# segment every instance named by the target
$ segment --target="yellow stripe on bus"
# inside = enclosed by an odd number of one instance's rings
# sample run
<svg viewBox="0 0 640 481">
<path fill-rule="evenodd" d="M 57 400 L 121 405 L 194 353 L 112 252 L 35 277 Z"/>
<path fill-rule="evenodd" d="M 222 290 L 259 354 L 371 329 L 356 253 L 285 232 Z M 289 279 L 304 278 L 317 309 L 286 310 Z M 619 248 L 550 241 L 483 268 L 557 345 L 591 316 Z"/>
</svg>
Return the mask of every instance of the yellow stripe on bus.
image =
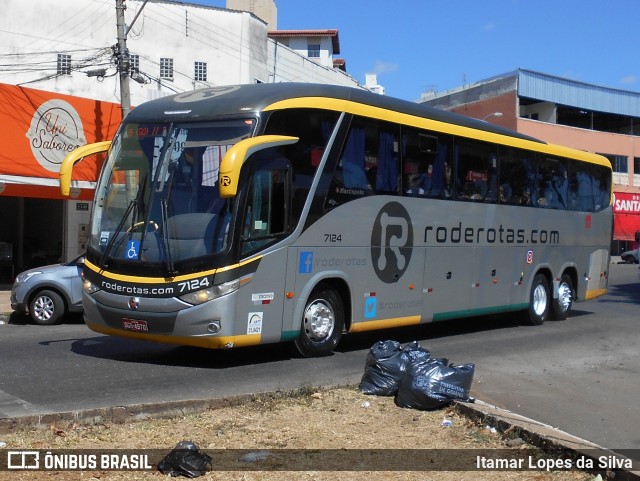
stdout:
<svg viewBox="0 0 640 481">
<path fill-rule="evenodd" d="M 417 315 L 418 316 L 411 316 L 387 319 L 371 321 L 366 321 L 355 323 L 351 326 L 350 333 L 364 332 L 365 331 L 390 328 L 410 326 L 419 324 L 421 320 L 421 316 Z"/>
<path fill-rule="evenodd" d="M 154 284 L 168 282 L 177 282 L 206 276 L 215 274 L 219 272 L 225 272 L 246 265 L 259 259 L 263 256 L 258 256 L 232 265 L 210 270 L 194 273 L 173 278 L 155 277 L 143 277 L 115 274 L 104 270 L 93 264 L 89 261 L 85 259 L 85 265 L 91 270 L 109 279 L 126 282 L 134 282 L 142 284 Z"/>
<path fill-rule="evenodd" d="M 92 330 L 102 334 L 128 338 L 130 339 L 150 341 L 174 345 L 178 344 L 213 349 L 218 349 L 244 347 L 252 346 L 260 344 L 261 338 L 260 334 L 230 336 L 180 336 L 151 334 L 121 330 L 108 327 L 85 321 L 88 327 Z"/>
<path fill-rule="evenodd" d="M 606 289 L 594 289 L 592 290 L 587 290 L 585 296 L 585 300 L 590 300 L 601 296 L 606 294 L 609 291 Z"/>
<path fill-rule="evenodd" d="M 611 168 L 611 163 L 604 157 L 600 155 L 552 144 L 541 143 L 476 129 L 399 112 L 343 99 L 316 97 L 299 97 L 275 102 L 262 110 L 267 111 L 292 108 L 319 108 L 379 119 L 414 127 L 430 129 L 436 131 L 455 135 L 498 143 L 502 145 L 528 149 L 544 153 L 564 156 Z"/>
</svg>

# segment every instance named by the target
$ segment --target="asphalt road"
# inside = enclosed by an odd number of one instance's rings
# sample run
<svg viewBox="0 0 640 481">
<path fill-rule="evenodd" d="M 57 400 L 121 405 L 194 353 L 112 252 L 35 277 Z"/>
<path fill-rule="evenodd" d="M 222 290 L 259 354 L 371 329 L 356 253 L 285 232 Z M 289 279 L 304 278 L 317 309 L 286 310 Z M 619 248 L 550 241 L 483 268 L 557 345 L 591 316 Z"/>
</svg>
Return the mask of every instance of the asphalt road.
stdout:
<svg viewBox="0 0 640 481">
<path fill-rule="evenodd" d="M 344 339 L 335 355 L 318 359 L 303 359 L 292 356 L 290 350 L 281 345 L 228 351 L 211 351 L 197 348 L 168 346 L 101 336 L 86 328 L 79 317 L 71 318 L 61 325 L 48 327 L 32 325 L 26 318 L 12 316 L 10 324 L 0 325 L 0 418 L 144 403 L 208 398 L 311 386 L 354 384 L 360 382 L 368 349 L 376 340 L 393 339 L 403 342 L 418 340 L 436 357 L 447 357 L 453 363 L 476 363 L 472 395 L 482 400 L 555 427 L 613 450 L 640 449 L 640 385 L 639 320 L 640 272 L 637 265 L 611 265 L 609 294 L 599 299 L 574 305 L 574 315 L 565 321 L 547 323 L 538 327 L 520 325 L 513 316 L 489 317 L 350 336 Z"/>
</svg>

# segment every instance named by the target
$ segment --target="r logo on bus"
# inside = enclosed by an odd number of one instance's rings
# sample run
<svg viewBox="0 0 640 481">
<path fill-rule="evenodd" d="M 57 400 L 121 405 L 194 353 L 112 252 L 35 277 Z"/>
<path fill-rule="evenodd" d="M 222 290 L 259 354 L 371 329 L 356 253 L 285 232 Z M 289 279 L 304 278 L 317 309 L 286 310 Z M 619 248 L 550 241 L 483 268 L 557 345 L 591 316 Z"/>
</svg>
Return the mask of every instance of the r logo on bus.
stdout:
<svg viewBox="0 0 640 481">
<path fill-rule="evenodd" d="M 399 202 L 390 202 L 382 207 L 373 224 L 371 240 L 371 250 L 372 264 L 379 279 L 386 283 L 398 282 L 408 267 L 413 247 L 413 232 L 411 220 L 406 209 Z"/>
</svg>

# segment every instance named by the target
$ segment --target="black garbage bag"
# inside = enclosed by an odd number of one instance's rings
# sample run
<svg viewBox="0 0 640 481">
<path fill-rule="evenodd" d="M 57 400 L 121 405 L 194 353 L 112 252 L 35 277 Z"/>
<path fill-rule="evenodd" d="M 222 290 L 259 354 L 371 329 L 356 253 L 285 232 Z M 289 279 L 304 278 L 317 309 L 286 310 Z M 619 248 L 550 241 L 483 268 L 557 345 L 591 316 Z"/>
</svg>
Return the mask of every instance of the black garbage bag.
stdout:
<svg viewBox="0 0 640 481">
<path fill-rule="evenodd" d="M 406 369 L 408 365 L 416 364 L 422 362 L 427 362 L 430 358 L 430 352 L 425 348 L 420 345 L 418 341 L 413 341 L 405 345 L 402 349 L 403 353 L 405 353 L 406 357 L 406 363 L 402 370 L 403 374 Z"/>
<path fill-rule="evenodd" d="M 440 408 L 455 400 L 470 401 L 469 394 L 475 368 L 475 364 L 447 365 L 448 360 L 444 358 L 432 358 L 428 360 L 408 365 L 400 380 L 395 401 L 397 406 L 425 410 L 432 410 Z"/>
<path fill-rule="evenodd" d="M 158 470 L 173 477 L 182 476 L 193 478 L 201 476 L 211 469 L 211 463 L 212 459 L 208 454 L 200 452 L 198 447 L 192 441 L 182 441 L 176 445 L 174 449 L 161 460 L 158 464 Z"/>
<path fill-rule="evenodd" d="M 359 386 L 361 392 L 371 395 L 390 396 L 394 395 L 397 391 L 400 378 L 408 363 L 415 358 L 426 358 L 430 356 L 429 351 L 421 347 L 416 340 L 401 348 L 400 342 L 390 340 L 376 342 L 371 348 L 365 363 L 365 370 Z"/>
</svg>

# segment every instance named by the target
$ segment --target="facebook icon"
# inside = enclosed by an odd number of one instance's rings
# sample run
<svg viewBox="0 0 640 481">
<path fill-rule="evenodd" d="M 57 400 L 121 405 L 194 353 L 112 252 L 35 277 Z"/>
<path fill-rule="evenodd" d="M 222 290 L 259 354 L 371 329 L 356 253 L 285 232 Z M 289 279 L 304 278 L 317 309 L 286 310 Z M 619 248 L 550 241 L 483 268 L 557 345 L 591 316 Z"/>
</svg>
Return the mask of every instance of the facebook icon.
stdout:
<svg viewBox="0 0 640 481">
<path fill-rule="evenodd" d="M 313 264 L 313 252 L 304 252 L 304 251 L 300 253 L 299 264 L 299 273 L 311 273 Z"/>
</svg>

